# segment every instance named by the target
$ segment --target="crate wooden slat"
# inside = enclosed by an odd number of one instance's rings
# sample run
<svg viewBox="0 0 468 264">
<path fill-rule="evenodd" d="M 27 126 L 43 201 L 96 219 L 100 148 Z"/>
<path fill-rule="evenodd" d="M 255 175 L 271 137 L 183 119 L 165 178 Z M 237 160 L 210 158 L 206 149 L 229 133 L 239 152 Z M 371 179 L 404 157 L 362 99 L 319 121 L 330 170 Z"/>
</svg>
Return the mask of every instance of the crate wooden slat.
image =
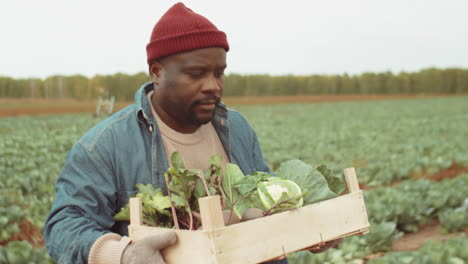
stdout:
<svg viewBox="0 0 468 264">
<path fill-rule="evenodd" d="M 220 223 L 221 211 L 219 196 L 204 197 L 200 199 L 202 219 L 204 230 L 200 231 L 176 230 L 178 240 L 174 245 L 162 251 L 167 264 L 192 263 L 258 263 L 281 256 L 328 241 L 347 236 L 366 233 L 369 227 L 368 219 L 362 192 L 359 188 L 354 168 L 345 169 L 346 180 L 350 193 L 328 200 L 281 213 L 229 226 Z M 129 229 L 129 236 L 135 241 L 145 236 L 167 231 L 165 228 L 148 227 L 131 222 Z M 131 203 L 131 206 L 141 206 L 141 201 Z M 130 212 L 140 212 L 139 208 L 135 208 Z M 131 219 L 138 219 L 138 217 L 131 217 Z"/>
<path fill-rule="evenodd" d="M 174 230 L 177 234 L 177 239 L 176 244 L 162 251 L 165 260 L 167 264 L 186 263 L 216 263 L 210 260 L 215 251 L 213 242 L 210 238 L 210 232 L 205 231 Z M 168 229 L 164 228 L 129 225 L 129 235 L 134 242 L 146 236 L 167 232 Z"/>
</svg>

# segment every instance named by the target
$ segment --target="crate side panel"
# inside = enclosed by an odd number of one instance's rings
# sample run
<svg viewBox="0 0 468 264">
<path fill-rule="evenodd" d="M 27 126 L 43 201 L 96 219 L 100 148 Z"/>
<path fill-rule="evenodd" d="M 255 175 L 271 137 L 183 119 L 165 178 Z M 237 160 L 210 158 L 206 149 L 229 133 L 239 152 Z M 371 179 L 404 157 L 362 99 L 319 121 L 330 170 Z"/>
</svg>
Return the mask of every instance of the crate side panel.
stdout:
<svg viewBox="0 0 468 264">
<path fill-rule="evenodd" d="M 215 241 L 215 245 L 220 263 L 256 263 L 297 251 L 322 242 L 332 240 L 359 230 L 365 229 L 369 226 L 362 191 L 358 191 L 325 201 L 282 213 L 226 227 L 214 232 L 213 237 Z"/>
</svg>

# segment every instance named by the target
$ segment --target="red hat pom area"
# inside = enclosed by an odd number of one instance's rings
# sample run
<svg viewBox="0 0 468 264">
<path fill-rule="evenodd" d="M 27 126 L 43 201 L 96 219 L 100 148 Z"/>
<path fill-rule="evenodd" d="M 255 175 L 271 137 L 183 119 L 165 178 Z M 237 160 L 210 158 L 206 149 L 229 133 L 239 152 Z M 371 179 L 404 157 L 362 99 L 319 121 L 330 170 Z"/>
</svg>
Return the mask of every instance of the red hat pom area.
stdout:
<svg viewBox="0 0 468 264">
<path fill-rule="evenodd" d="M 150 42 L 147 46 L 147 59 L 148 63 L 154 60 L 174 54 L 201 48 L 216 47 L 224 48 L 227 52 L 229 49 L 226 34 L 220 30 L 206 18 L 194 12 L 183 4 L 179 2 L 171 7 L 161 18 L 157 23 L 153 29 Z"/>
</svg>

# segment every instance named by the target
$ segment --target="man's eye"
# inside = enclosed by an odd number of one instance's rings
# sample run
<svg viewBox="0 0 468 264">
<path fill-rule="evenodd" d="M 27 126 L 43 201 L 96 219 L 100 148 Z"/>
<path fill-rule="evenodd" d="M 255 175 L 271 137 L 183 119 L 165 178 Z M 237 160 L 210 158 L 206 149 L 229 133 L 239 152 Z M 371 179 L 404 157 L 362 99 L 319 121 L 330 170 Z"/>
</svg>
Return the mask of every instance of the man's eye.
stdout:
<svg viewBox="0 0 468 264">
<path fill-rule="evenodd" d="M 201 78 L 203 76 L 203 72 L 188 72 L 188 75 L 193 78 Z"/>
<path fill-rule="evenodd" d="M 215 77 L 219 78 L 223 76 L 224 76 L 224 71 L 220 71 L 215 73 Z"/>
</svg>

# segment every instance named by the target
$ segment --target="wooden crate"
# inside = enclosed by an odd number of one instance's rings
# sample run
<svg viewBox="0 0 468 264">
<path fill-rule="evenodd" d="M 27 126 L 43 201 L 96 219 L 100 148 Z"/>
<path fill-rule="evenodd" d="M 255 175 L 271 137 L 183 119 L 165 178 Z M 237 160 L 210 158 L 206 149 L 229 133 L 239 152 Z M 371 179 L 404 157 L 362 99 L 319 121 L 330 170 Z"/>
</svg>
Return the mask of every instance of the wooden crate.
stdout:
<svg viewBox="0 0 468 264">
<path fill-rule="evenodd" d="M 362 192 L 359 188 L 354 168 L 349 168 L 344 170 L 349 193 L 325 201 L 312 204 L 292 210 L 228 226 L 224 226 L 220 200 L 219 196 L 210 196 L 199 199 L 203 230 L 192 231 L 188 230 L 175 230 L 177 234 L 177 243 L 162 251 L 167 264 L 192 263 L 259 263 L 329 241 L 340 238 L 358 234 L 364 234 L 368 232 L 369 224 Z M 141 198 L 131 198 L 130 203 L 131 218 L 129 228 L 129 235 L 132 240 L 136 241 L 146 236 L 165 232 L 169 229 L 164 228 L 150 227 L 142 225 Z"/>
</svg>

